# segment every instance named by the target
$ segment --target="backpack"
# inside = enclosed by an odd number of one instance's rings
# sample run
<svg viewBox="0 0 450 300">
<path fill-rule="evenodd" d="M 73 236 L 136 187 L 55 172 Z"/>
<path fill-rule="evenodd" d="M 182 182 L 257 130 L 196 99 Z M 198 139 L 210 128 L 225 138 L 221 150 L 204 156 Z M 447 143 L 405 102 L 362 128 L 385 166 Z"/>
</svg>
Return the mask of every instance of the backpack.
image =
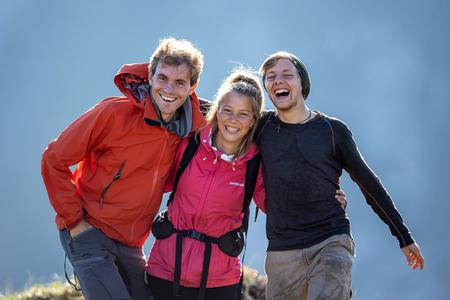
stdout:
<svg viewBox="0 0 450 300">
<path fill-rule="evenodd" d="M 228 232 L 224 235 L 218 238 L 212 237 L 193 230 L 177 230 L 170 221 L 167 210 L 160 213 L 155 219 L 152 226 L 152 232 L 156 239 L 163 239 L 168 237 L 173 234 L 177 234 L 176 241 L 176 250 L 173 291 L 174 296 L 179 296 L 179 285 L 181 274 L 181 262 L 182 240 L 185 237 L 196 239 L 205 243 L 205 248 L 203 262 L 203 267 L 198 298 L 200 300 L 204 298 L 211 254 L 211 243 L 216 243 L 221 251 L 230 256 L 237 257 L 245 247 L 245 241 L 248 229 L 250 209 L 249 208 L 255 187 L 260 163 L 260 154 L 258 153 L 252 159 L 247 162 L 244 190 L 244 199 L 242 212 L 244 215 L 243 221 L 241 226 Z M 167 202 L 167 206 L 173 201 L 181 175 L 189 164 L 196 152 L 199 146 L 198 135 L 194 134 L 189 138 L 189 142 L 184 152 L 175 176 L 173 190 Z M 239 284 L 239 290 L 242 290 L 243 276 L 243 271 Z M 245 250 L 244 255 L 243 260 L 244 262 L 245 255 Z"/>
</svg>

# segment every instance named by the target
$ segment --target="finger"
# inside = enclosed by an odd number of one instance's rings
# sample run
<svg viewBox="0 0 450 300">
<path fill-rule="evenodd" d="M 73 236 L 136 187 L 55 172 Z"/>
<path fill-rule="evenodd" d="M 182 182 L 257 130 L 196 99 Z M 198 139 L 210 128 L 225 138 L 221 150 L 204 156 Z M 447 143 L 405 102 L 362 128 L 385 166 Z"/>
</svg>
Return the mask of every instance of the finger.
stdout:
<svg viewBox="0 0 450 300">
<path fill-rule="evenodd" d="M 414 259 L 416 263 L 417 261 L 417 266 L 421 268 L 419 269 L 423 269 L 424 265 L 424 259 L 422 255 L 419 247 L 415 245 L 411 245 L 411 250 L 410 248 L 411 254 L 411 255 Z"/>
<path fill-rule="evenodd" d="M 419 249 L 415 247 L 410 247 L 412 248 L 408 249 L 410 251 L 409 256 L 408 263 L 412 269 L 416 269 L 419 268 L 422 270 L 423 270 L 424 264 L 424 260 L 421 254 Z"/>
<path fill-rule="evenodd" d="M 345 196 L 345 192 L 342 190 L 336 190 L 336 194 L 340 195 Z"/>
<path fill-rule="evenodd" d="M 419 250 L 418 252 L 414 252 L 413 255 L 414 258 L 417 264 L 417 268 L 418 266 L 422 271 L 424 267 L 424 259 Z"/>
</svg>

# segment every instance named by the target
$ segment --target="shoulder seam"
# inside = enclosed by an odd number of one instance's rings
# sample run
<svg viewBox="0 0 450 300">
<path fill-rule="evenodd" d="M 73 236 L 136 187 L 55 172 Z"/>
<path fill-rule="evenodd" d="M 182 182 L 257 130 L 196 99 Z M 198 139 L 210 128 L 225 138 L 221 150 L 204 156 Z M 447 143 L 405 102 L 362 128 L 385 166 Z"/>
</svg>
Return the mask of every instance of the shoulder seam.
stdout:
<svg viewBox="0 0 450 300">
<path fill-rule="evenodd" d="M 327 117 L 324 117 L 325 122 L 326 122 L 329 127 L 331 131 L 332 136 L 333 152 L 334 155 L 337 155 L 336 151 L 335 142 L 335 136 L 333 127 Z"/>
</svg>

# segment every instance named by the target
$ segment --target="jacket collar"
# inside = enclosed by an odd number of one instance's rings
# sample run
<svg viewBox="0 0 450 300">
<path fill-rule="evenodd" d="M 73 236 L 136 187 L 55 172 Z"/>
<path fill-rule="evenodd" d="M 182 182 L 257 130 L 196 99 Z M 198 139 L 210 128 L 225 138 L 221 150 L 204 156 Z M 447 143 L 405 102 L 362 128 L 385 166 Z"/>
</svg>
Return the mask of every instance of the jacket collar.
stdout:
<svg viewBox="0 0 450 300">
<path fill-rule="evenodd" d="M 232 161 L 228 161 L 222 157 L 223 153 L 212 146 L 212 139 L 211 135 L 212 129 L 210 125 L 207 125 L 200 133 L 200 142 L 202 147 L 216 160 L 220 159 L 225 162 L 229 164 L 233 164 L 233 166 L 239 166 L 245 163 L 249 160 L 259 152 L 257 147 L 253 142 L 250 146 L 246 153 L 242 156 Z"/>
</svg>

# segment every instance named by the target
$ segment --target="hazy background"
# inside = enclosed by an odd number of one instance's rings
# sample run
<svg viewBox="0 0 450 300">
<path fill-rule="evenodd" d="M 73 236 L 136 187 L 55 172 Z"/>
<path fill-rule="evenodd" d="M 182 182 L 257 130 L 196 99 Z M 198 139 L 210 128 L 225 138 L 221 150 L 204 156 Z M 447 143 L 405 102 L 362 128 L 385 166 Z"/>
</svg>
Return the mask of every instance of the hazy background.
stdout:
<svg viewBox="0 0 450 300">
<path fill-rule="evenodd" d="M 449 92 L 450 82 L 450 1 L 343 0 L 339 1 L 167 1 L 164 5 L 154 1 L 31 1 L 15 0 L 2 3 L 0 14 L 0 92 L 1 102 L 0 125 L 1 136 L 0 161 L 0 291 L 23 288 L 29 282 L 45 282 L 63 274 L 63 256 L 54 222 L 54 213 L 49 204 L 40 174 L 40 156 L 47 143 L 78 116 L 104 97 L 119 94 L 112 78 L 121 64 L 146 61 L 161 37 L 170 36 L 189 39 L 201 48 L 205 56 L 205 66 L 198 91 L 200 96 L 212 98 L 219 83 L 238 62 L 256 68 L 268 54 L 281 49 L 291 51 L 303 59 L 310 71 L 313 86 L 307 102 L 309 106 L 345 120 L 351 128 L 365 158 L 381 178 L 420 245 L 426 258 L 425 271 L 409 270 L 394 238 L 367 205 L 355 184 L 343 175 L 343 187 L 349 199 L 348 210 L 357 246 L 357 258 L 353 273 L 353 289 L 359 299 L 450 299 L 450 245 L 448 229 L 450 203 L 447 189 L 450 185 Z M 262 272 L 266 243 L 263 215 L 251 227 L 246 263 Z"/>
</svg>

